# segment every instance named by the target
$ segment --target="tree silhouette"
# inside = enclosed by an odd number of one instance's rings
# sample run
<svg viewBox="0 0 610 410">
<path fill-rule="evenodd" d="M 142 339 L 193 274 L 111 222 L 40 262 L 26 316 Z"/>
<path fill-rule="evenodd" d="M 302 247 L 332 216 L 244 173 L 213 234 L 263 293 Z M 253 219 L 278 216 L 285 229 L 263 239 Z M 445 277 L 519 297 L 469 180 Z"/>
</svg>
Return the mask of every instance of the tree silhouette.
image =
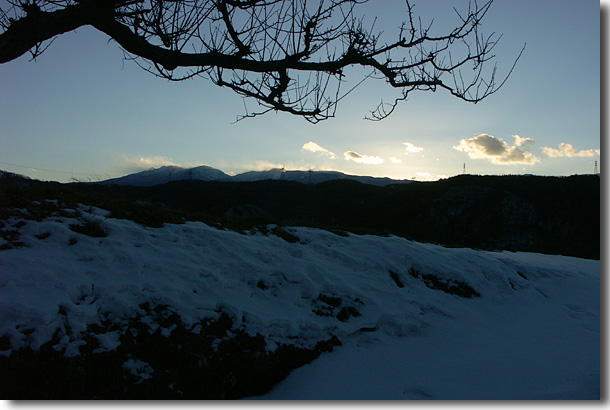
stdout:
<svg viewBox="0 0 610 410">
<path fill-rule="evenodd" d="M 521 54 L 516 59 L 505 77 L 499 81 L 496 77 L 496 65 L 489 63 L 495 57 L 493 50 L 501 36 L 493 34 L 486 36 L 480 32 L 481 22 L 492 4 L 491 0 L 482 5 L 472 1 L 463 12 L 456 11 L 459 23 L 444 34 L 433 34 L 432 25 L 423 23 L 408 0 L 404 4 L 404 21 L 390 41 L 382 41 L 383 33 L 375 29 L 375 21 L 365 28 L 364 17 L 358 15 L 359 7 L 366 0 L 35 0 L 0 0 L 0 63 L 5 63 L 29 52 L 33 59 L 45 51 L 55 37 L 83 26 L 91 26 L 107 35 L 121 46 L 126 56 L 151 73 L 170 80 L 182 80 L 197 76 L 209 77 L 217 86 L 227 87 L 242 96 L 256 99 L 261 108 L 255 112 L 246 112 L 243 117 L 255 116 L 271 111 L 282 111 L 301 116 L 314 123 L 333 116 L 338 102 L 366 78 L 381 78 L 400 93 L 392 103 L 381 103 L 370 112 L 369 119 L 380 120 L 390 115 L 398 103 L 414 91 L 435 91 L 443 89 L 460 99 L 475 103 L 497 91 L 508 78 Z M 345 90 L 347 67 L 365 67 L 367 73 Z"/>
</svg>

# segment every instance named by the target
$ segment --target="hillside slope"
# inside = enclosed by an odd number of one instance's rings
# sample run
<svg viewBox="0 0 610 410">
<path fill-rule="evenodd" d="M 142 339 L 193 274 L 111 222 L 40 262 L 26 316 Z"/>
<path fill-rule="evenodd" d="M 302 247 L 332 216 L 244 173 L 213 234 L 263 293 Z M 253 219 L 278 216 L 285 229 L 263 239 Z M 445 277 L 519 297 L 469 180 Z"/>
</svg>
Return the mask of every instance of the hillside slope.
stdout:
<svg viewBox="0 0 610 410">
<path fill-rule="evenodd" d="M 490 176 L 482 177 L 465 175 L 435 182 L 376 186 L 345 180 L 338 180 L 312 185 L 308 185 L 287 181 L 267 181 L 232 183 L 193 181 L 180 181 L 148 188 L 74 185 L 74 190 L 96 194 L 98 199 L 109 198 L 123 198 L 162 206 L 166 209 L 179 210 L 187 218 L 240 226 L 272 223 L 318 227 L 359 233 L 392 234 L 415 240 L 451 246 L 496 250 L 527 251 L 600 259 L 600 176 L 545 177 L 527 176 Z"/>
<path fill-rule="evenodd" d="M 419 243 L 394 236 L 340 235 L 313 228 L 283 228 L 271 225 L 243 233 L 215 228 L 196 221 L 153 228 L 110 216 L 109 211 L 83 206 L 75 208 L 56 200 L 31 202 L 27 207 L 3 208 L 0 250 L 0 393 L 3 398 L 238 398 L 268 393 L 267 398 L 464 398 L 529 399 L 548 398 L 599 399 L 600 363 L 600 322 L 599 261 L 528 253 L 488 252 Z M 291 370 L 313 360 L 269 392 Z"/>
</svg>

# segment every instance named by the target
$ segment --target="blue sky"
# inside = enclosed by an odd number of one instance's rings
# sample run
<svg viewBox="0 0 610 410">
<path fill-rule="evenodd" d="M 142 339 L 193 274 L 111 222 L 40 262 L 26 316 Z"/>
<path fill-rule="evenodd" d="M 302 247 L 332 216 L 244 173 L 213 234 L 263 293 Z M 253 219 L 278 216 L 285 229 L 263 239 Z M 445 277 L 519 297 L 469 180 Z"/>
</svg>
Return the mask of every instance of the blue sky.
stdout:
<svg viewBox="0 0 610 410">
<path fill-rule="evenodd" d="M 119 47 L 104 35 L 86 27 L 60 36 L 36 62 L 26 56 L 0 66 L 0 168 L 43 180 L 104 179 L 162 165 L 174 164 L 186 167 L 207 165 L 232 173 L 283 166 L 289 169 L 330 169 L 358 175 L 386 176 L 401 179 L 432 180 L 461 173 L 464 162 L 469 174 L 516 174 L 567 175 L 593 172 L 594 162 L 600 160 L 600 10 L 598 2 L 565 0 L 496 0 L 482 25 L 484 32 L 504 34 L 496 52 L 500 75 L 505 74 L 524 44 L 528 45 L 511 78 L 499 92 L 475 105 L 457 99 L 444 92 L 414 94 L 387 119 L 378 123 L 362 119 L 383 98 L 387 100 L 396 94 L 381 82 L 368 81 L 341 102 L 335 117 L 314 125 L 290 114 L 274 113 L 233 123 L 245 111 L 242 98 L 201 78 L 173 84 L 146 73 L 130 61 L 125 61 Z M 426 17 L 436 16 L 435 25 L 440 29 L 454 6 L 460 8 L 467 1 L 429 0 L 416 2 L 416 11 Z M 403 4 L 397 0 L 371 0 L 366 16 L 379 15 L 378 26 L 392 28 L 397 16 L 394 6 Z M 256 103 L 245 101 L 250 108 Z"/>
</svg>

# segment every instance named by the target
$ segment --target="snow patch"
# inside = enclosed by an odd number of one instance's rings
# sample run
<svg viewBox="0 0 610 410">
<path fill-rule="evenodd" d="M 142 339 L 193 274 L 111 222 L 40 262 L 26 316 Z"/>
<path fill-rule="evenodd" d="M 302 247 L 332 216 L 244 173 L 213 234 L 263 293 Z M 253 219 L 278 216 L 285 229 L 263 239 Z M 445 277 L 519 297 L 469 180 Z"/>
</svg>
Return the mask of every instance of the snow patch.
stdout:
<svg viewBox="0 0 610 410">
<path fill-rule="evenodd" d="M 2 355 L 26 346 L 36 349 L 55 338 L 55 348 L 70 356 L 79 355 L 86 335 L 94 329 L 99 352 L 118 349 L 122 330 L 104 328 L 103 323 L 124 323 L 135 316 L 152 332 L 159 330 L 168 338 L 175 327 L 160 325 L 150 309 L 164 305 L 188 328 L 226 312 L 237 326 L 251 335 L 262 334 L 270 351 L 282 344 L 310 348 L 334 335 L 346 345 L 297 370 L 265 398 L 526 398 L 599 396 L 600 261 L 518 252 L 487 252 L 418 243 L 393 236 L 354 235 L 340 236 L 316 228 L 287 228 L 288 240 L 270 226 L 265 233 L 246 235 L 211 227 L 197 221 L 151 229 L 130 221 L 111 218 L 106 211 L 89 207 L 79 209 L 84 218 L 100 219 L 109 236 L 92 237 L 69 229 L 77 219 L 67 214 L 33 221 L 11 216 L 10 225 L 25 223 L 18 229 L 25 246 L 0 251 L 0 336 L 11 343 L 7 350 L 3 341 Z M 146 363 L 133 359 L 123 365 L 143 381 L 153 376 L 153 369 Z"/>
</svg>

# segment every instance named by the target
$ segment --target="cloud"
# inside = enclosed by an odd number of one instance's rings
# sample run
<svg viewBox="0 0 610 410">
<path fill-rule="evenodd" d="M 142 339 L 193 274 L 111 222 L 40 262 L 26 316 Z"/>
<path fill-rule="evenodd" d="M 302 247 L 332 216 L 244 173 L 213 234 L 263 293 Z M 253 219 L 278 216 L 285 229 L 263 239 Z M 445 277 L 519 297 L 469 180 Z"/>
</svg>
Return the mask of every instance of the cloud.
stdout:
<svg viewBox="0 0 610 410">
<path fill-rule="evenodd" d="M 390 161 L 395 164 L 399 164 L 403 162 L 401 160 L 394 157 L 390 157 Z"/>
<path fill-rule="evenodd" d="M 314 142 L 311 141 L 306 143 L 302 146 L 302 150 L 311 152 L 318 153 L 321 155 L 327 156 L 332 159 L 336 159 L 337 155 Z"/>
<path fill-rule="evenodd" d="M 534 140 L 531 138 L 527 138 L 521 137 L 518 135 L 513 135 L 513 138 L 515 138 L 515 145 L 521 147 L 527 143 L 534 143 Z"/>
<path fill-rule="evenodd" d="M 406 142 L 402 144 L 406 146 L 405 151 L 407 153 L 416 153 L 422 151 L 423 151 L 423 149 L 422 147 L 418 147 L 411 143 L 407 142 Z"/>
<path fill-rule="evenodd" d="M 152 157 L 146 157 L 132 158 L 124 157 L 123 161 L 126 167 L 130 169 L 144 169 L 157 168 L 163 166 L 181 166 L 166 157 L 160 156 L 154 156 Z"/>
<path fill-rule="evenodd" d="M 543 147 L 541 148 L 543 155 L 553 158 L 556 157 L 590 157 L 601 154 L 599 149 L 579 150 L 575 149 L 572 144 L 566 143 L 559 143 L 559 149 L 556 149 L 548 147 Z"/>
<path fill-rule="evenodd" d="M 416 172 L 416 178 L 423 178 L 428 179 L 432 178 L 432 174 L 428 172 Z"/>
<path fill-rule="evenodd" d="M 468 153 L 469 157 L 473 159 L 486 159 L 495 164 L 507 165 L 514 164 L 533 164 L 540 161 L 532 153 L 526 150 L 522 150 L 516 146 L 509 146 L 503 139 L 487 134 L 476 134 L 474 137 L 460 140 L 459 145 L 453 147 L 454 149 Z"/>
<path fill-rule="evenodd" d="M 273 162 L 262 160 L 258 160 L 260 161 L 256 161 L 254 165 L 249 165 L 249 170 L 261 171 L 265 171 L 273 169 L 280 169 L 285 168 L 283 164 L 275 163 L 271 163 Z"/>
<path fill-rule="evenodd" d="M 384 161 L 383 159 L 377 156 L 373 156 L 361 155 L 355 152 L 351 151 L 346 151 L 344 155 L 345 160 L 351 160 L 357 163 L 373 165 L 378 165 L 383 163 Z"/>
<path fill-rule="evenodd" d="M 284 163 L 279 163 L 266 160 L 251 160 L 253 161 L 223 162 L 217 165 L 226 173 L 233 176 L 244 172 L 255 171 L 268 171 L 276 169 L 284 169 L 288 171 L 303 170 L 304 171 L 316 168 L 313 164 L 288 161 Z"/>
<path fill-rule="evenodd" d="M 315 165 L 310 163 L 306 163 L 296 162 L 289 161 L 285 163 L 277 163 L 265 160 L 257 160 L 257 161 L 245 163 L 240 163 L 238 167 L 234 167 L 238 172 L 255 171 L 266 171 L 274 169 L 284 169 L 292 171 L 299 170 L 304 171 L 308 170 L 317 169 Z"/>
<path fill-rule="evenodd" d="M 424 181 L 436 181 L 440 179 L 445 179 L 449 178 L 445 175 L 441 175 L 433 174 L 423 171 L 425 172 L 416 172 L 414 177 L 412 178 L 413 180 Z"/>
</svg>

